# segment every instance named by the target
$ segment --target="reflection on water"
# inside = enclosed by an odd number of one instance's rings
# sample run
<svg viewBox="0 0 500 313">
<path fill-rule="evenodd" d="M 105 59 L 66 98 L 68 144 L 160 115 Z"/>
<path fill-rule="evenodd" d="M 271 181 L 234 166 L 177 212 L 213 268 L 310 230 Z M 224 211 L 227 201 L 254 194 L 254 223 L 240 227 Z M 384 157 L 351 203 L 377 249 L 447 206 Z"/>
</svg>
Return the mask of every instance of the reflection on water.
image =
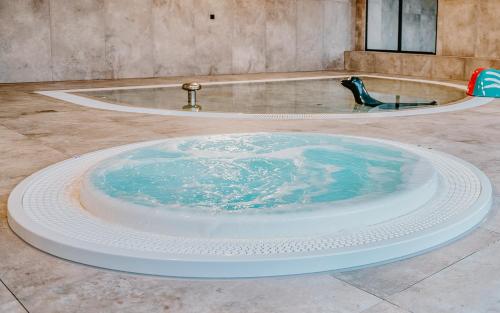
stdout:
<svg viewBox="0 0 500 313">
<path fill-rule="evenodd" d="M 337 113 L 368 112 L 371 108 L 356 105 L 351 92 L 342 86 L 339 79 L 316 79 L 312 80 L 248 83 L 216 85 L 205 85 L 202 90 L 198 91 L 198 101 L 203 111 L 214 112 L 262 113 L 277 114 L 283 113 L 296 114 Z M 444 105 L 460 100 L 466 96 L 464 91 L 445 86 L 407 81 L 371 78 L 363 78 L 367 89 L 374 98 L 384 102 L 396 102 L 396 96 L 400 94 L 400 102 L 426 102 L 435 99 L 439 105 Z M 179 87 L 169 87 L 167 88 L 132 89 L 81 92 L 77 93 L 83 96 L 96 98 L 103 101 L 129 106 L 173 110 L 181 110 L 187 101 L 187 93 Z"/>
</svg>

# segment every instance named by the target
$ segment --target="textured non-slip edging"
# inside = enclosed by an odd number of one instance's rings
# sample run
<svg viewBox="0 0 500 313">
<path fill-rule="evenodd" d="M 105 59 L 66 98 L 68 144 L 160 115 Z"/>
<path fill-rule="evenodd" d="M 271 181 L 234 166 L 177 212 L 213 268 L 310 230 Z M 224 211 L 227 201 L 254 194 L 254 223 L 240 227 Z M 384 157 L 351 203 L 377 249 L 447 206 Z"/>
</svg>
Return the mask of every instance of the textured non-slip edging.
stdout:
<svg viewBox="0 0 500 313">
<path fill-rule="evenodd" d="M 99 219 L 91 215 L 81 207 L 73 187 L 87 169 L 102 160 L 122 152 L 163 142 L 169 139 L 123 146 L 99 151 L 61 162 L 33 174 L 16 187 L 8 200 L 9 225 L 24 240 L 40 249 L 57 256 L 78 262 L 106 268 L 148 274 L 190 277 L 252 277 L 295 274 L 351 268 L 389 261 L 424 251 L 460 236 L 482 221 L 491 207 L 492 187 L 486 176 L 472 165 L 446 154 L 384 140 L 368 139 L 408 150 L 430 160 L 438 172 L 442 181 L 442 187 L 438 195 L 421 208 L 398 218 L 363 229 L 309 238 L 232 239 L 185 238 L 139 231 Z"/>
</svg>

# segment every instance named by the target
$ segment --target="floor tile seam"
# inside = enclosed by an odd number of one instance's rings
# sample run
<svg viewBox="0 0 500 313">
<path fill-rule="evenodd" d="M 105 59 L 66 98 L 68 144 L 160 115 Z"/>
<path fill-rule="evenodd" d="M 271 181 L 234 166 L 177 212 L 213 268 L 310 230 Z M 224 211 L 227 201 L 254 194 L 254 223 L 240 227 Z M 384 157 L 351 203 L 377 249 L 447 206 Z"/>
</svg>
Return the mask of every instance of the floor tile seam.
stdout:
<svg viewBox="0 0 500 313">
<path fill-rule="evenodd" d="M 496 234 L 500 235 L 500 231 L 498 230 L 489 228 L 489 226 L 481 226 L 482 229 L 492 232 Z"/>
<path fill-rule="evenodd" d="M 383 302 L 387 302 L 388 303 L 404 310 L 408 312 L 409 313 L 413 313 L 413 311 L 407 308 L 405 308 L 395 303 L 386 297 L 381 295 L 378 295 L 368 290 L 363 289 L 362 287 L 356 286 L 349 282 L 341 278 L 336 277 L 331 275 L 331 277 L 343 282 L 359 290 L 367 293 L 381 300 L 372 306 L 360 312 L 361 313 L 367 311 L 371 308 Z"/>
<path fill-rule="evenodd" d="M 37 146 L 41 146 L 52 149 L 53 150 L 59 153 L 60 153 L 67 158 L 69 158 L 73 156 L 57 148 L 52 146 L 51 144 L 39 139 L 31 138 L 28 136 L 20 132 L 14 128 L 10 127 L 9 126 L 4 124 L 0 118 L 0 126 L 1 126 L 15 133 L 20 135 L 25 139 L 37 144 Z"/>
<path fill-rule="evenodd" d="M 375 297 L 380 300 L 389 302 L 382 296 L 376 294 L 371 291 L 363 289 L 362 287 L 358 286 L 355 285 L 348 281 L 338 277 L 334 276 L 336 274 L 334 273 L 330 274 L 329 276 L 332 278 L 340 281 L 358 290 L 371 295 Z M 375 305 L 379 304 L 381 302 L 377 302 Z"/>
<path fill-rule="evenodd" d="M 396 306 L 399 306 L 390 300 L 390 297 L 405 291 L 410 288 L 419 283 L 435 275 L 449 267 L 450 267 L 480 251 L 481 251 L 499 242 L 500 242 L 500 237 L 490 243 L 486 246 L 476 251 L 472 252 L 450 264 L 433 273 L 428 275 L 407 287 L 399 291 L 386 296 L 380 295 L 368 290 L 362 288 L 362 287 L 354 285 L 350 282 L 342 278 L 334 276 L 335 274 L 330 275 L 332 278 L 337 279 L 355 288 L 370 294 L 380 299 L 388 302 Z M 500 235 L 500 233 L 487 229 L 483 229 L 489 232 L 497 234 L 495 235 Z M 402 309 L 410 310 L 406 308 Z"/>
<path fill-rule="evenodd" d="M 397 308 L 402 310 L 406 312 L 403 313 L 413 313 L 415 312 L 407 308 L 401 306 L 397 304 L 392 302 L 392 301 L 386 299 L 382 299 L 384 300 L 382 301 L 390 304 Z M 370 309 L 378 305 L 383 302 L 379 302 L 374 305 L 360 312 L 361 313 L 369 312 Z"/>
<path fill-rule="evenodd" d="M 29 313 L 28 309 L 26 307 L 20 300 L 0 277 L 0 282 L 8 291 L 21 307 L 28 313 Z"/>
<path fill-rule="evenodd" d="M 477 253 L 484 250 L 497 243 L 500 242 L 500 237 L 498 237 L 487 245 L 462 257 L 455 261 L 442 268 L 436 272 L 430 274 L 414 283 L 407 287 L 402 290 L 388 296 L 390 297 L 403 292 L 431 277 L 432 277 L 464 260 Z M 499 233 L 487 229 L 483 229 L 491 233 L 495 233 L 497 236 Z"/>
</svg>

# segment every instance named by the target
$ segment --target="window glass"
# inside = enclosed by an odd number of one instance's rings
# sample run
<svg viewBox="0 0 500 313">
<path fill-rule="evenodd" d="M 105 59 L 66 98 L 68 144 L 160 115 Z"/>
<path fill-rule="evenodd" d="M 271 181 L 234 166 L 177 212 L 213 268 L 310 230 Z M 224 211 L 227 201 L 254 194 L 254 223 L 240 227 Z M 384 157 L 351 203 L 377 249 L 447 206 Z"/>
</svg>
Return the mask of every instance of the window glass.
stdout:
<svg viewBox="0 0 500 313">
<path fill-rule="evenodd" d="M 399 4 L 399 0 L 370 0 L 368 3 L 368 21 L 367 48 L 375 50 L 398 50 L 398 26 Z"/>
<path fill-rule="evenodd" d="M 437 0 L 403 0 L 401 48 L 402 51 L 429 52 L 435 52 L 436 32 Z"/>
<path fill-rule="evenodd" d="M 367 0 L 366 50 L 376 50 L 402 52 L 408 52 L 435 53 L 436 47 L 436 29 L 438 0 Z"/>
</svg>

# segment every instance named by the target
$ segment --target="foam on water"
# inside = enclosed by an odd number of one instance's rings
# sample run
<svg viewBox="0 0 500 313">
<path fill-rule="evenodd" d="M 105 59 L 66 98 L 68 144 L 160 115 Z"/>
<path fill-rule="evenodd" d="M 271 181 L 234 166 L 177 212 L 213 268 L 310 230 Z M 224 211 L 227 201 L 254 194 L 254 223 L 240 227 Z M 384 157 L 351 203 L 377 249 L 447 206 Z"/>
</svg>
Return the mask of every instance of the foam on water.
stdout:
<svg viewBox="0 0 500 313">
<path fill-rule="evenodd" d="M 101 163 L 90 172 L 90 181 L 96 189 L 111 197 L 142 206 L 156 209 L 214 214 L 228 214 L 283 213 L 326 208 L 348 201 L 363 201 L 377 198 L 411 186 L 421 159 L 416 155 L 388 145 L 365 141 L 358 138 L 338 137 L 320 134 L 297 134 L 275 133 L 271 134 L 223 135 L 198 138 L 175 139 L 166 143 L 126 152 Z"/>
</svg>

